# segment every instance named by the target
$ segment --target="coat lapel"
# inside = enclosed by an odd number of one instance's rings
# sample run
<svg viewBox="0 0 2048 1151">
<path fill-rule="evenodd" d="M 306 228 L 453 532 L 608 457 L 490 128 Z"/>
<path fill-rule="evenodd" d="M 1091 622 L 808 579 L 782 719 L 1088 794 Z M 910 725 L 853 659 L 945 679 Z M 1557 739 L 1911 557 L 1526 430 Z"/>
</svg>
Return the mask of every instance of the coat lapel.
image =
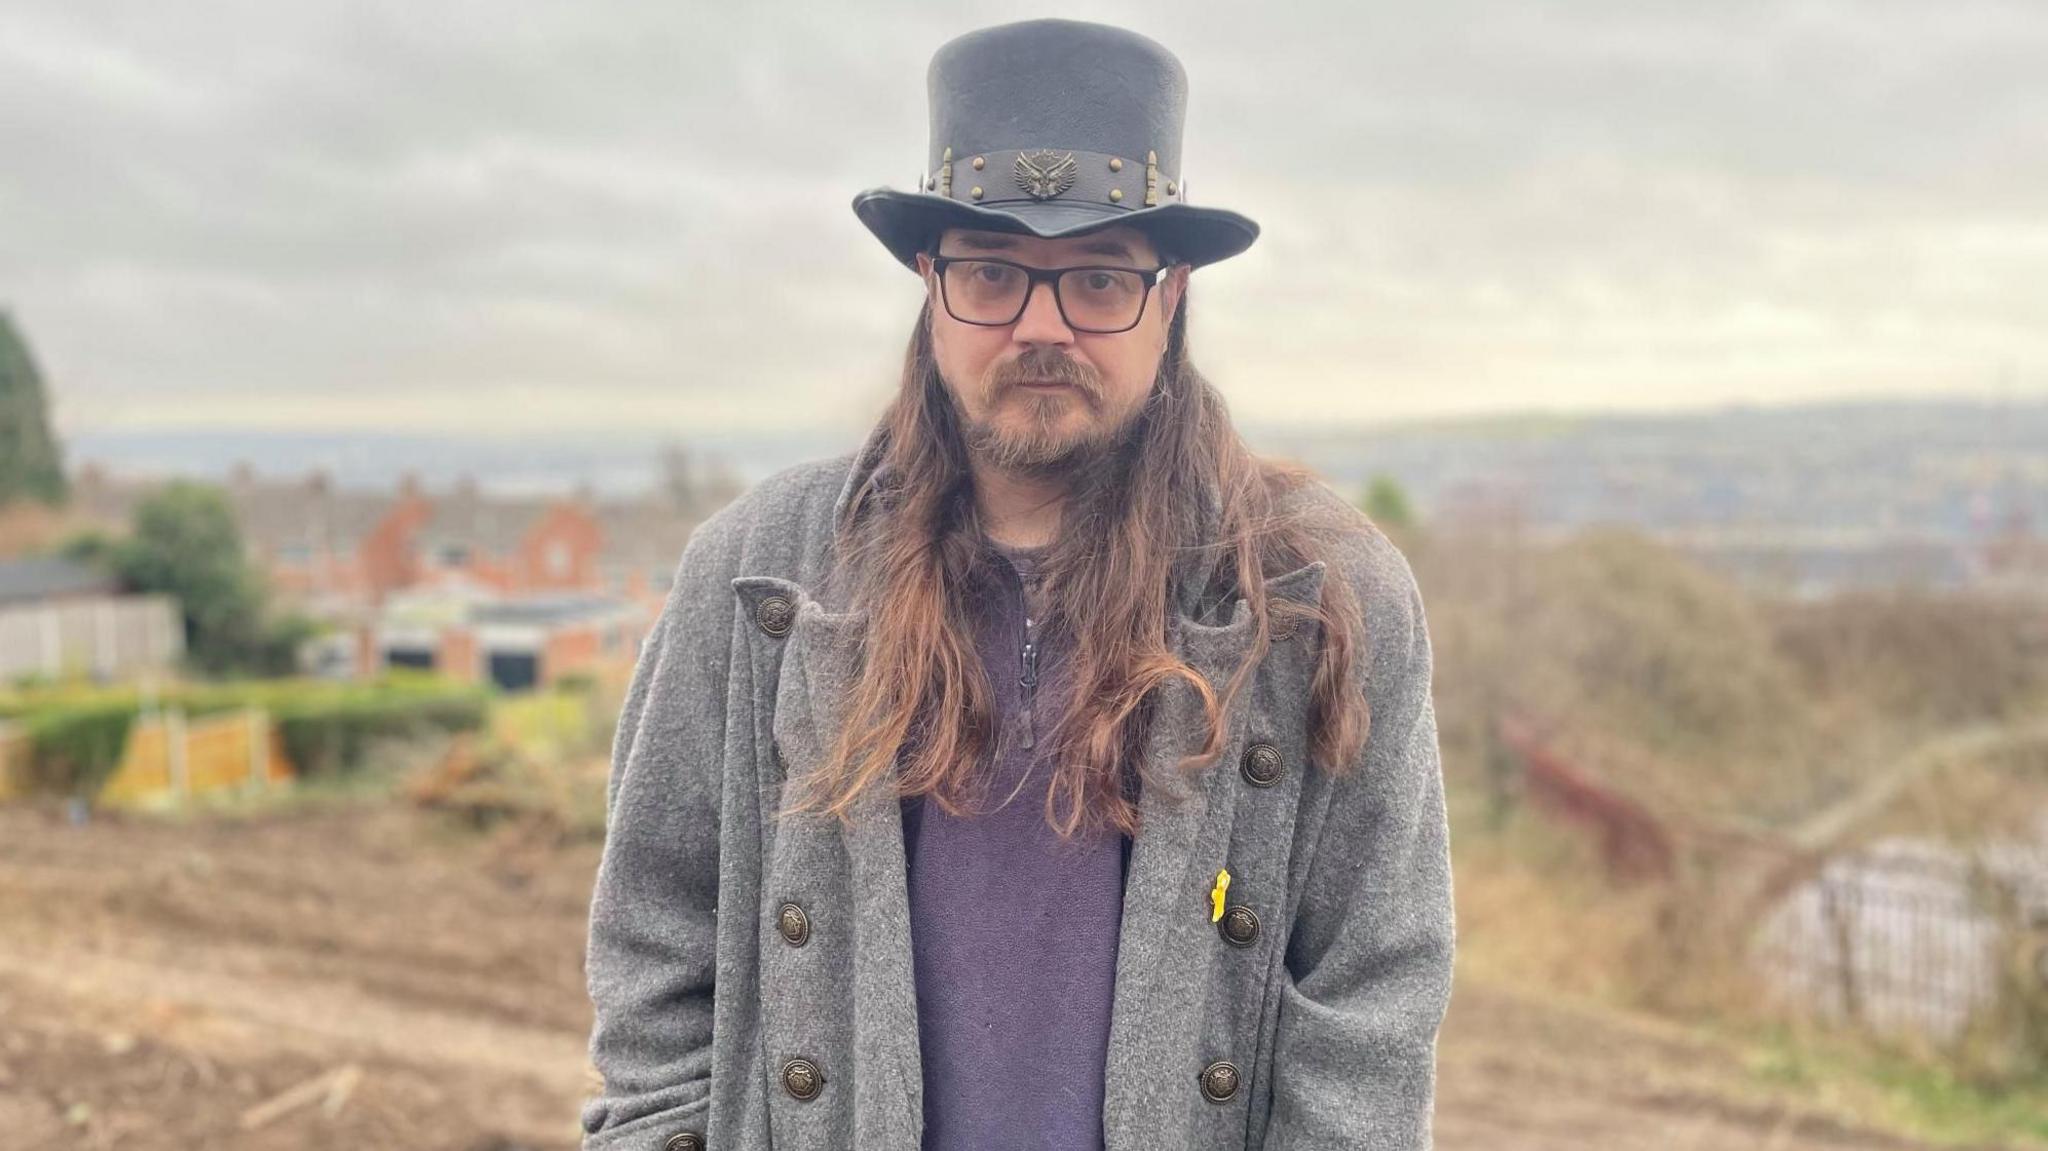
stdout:
<svg viewBox="0 0 2048 1151">
<path fill-rule="evenodd" d="M 848 868 L 847 909 L 853 933 L 851 1007 L 853 1051 L 854 1146 L 867 1147 L 916 1147 L 922 1132 L 922 1081 L 908 907 L 905 848 L 894 763 L 885 777 L 858 797 L 841 832 Z M 830 612 L 806 596 L 800 599 L 777 692 L 775 733 L 796 773 L 821 763 L 842 726 L 845 695 L 859 671 L 867 617 L 864 611 Z"/>
<path fill-rule="evenodd" d="M 1222 751 L 1209 765 L 1190 775 L 1176 770 L 1177 762 L 1199 751 L 1208 731 L 1200 696 L 1181 679 L 1164 686 L 1144 755 L 1146 784 L 1139 798 L 1140 830 L 1133 843 L 1120 933 L 1105 1091 L 1105 1131 L 1144 1132 L 1167 1140 L 1186 1120 L 1186 1100 L 1194 1097 L 1196 1067 L 1187 1067 L 1186 1091 L 1163 1089 L 1159 1077 L 1179 1073 L 1171 1064 L 1191 1055 L 1206 1005 L 1198 1000 L 1203 982 L 1192 967 L 1210 943 L 1210 893 L 1216 877 L 1213 864 L 1226 853 L 1239 792 L 1233 767 L 1244 745 L 1252 694 L 1250 681 L 1225 717 Z M 1200 623 L 1186 599 L 1179 606 L 1170 647 L 1220 694 L 1255 641 L 1255 622 L 1249 604 L 1235 600 L 1228 623 Z M 1318 560 L 1266 582 L 1270 598 L 1311 601 L 1319 595 L 1325 564 Z"/>
</svg>

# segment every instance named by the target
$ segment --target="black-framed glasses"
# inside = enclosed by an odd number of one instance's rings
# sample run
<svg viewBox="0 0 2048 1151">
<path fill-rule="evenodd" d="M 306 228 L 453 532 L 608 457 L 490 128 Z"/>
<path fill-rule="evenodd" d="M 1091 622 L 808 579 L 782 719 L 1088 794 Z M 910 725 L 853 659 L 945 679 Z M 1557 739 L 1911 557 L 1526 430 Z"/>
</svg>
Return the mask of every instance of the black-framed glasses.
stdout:
<svg viewBox="0 0 2048 1151">
<path fill-rule="evenodd" d="M 1107 265 L 1038 268 L 992 257 L 931 256 L 940 283 L 942 300 L 949 314 L 960 322 L 982 326 L 1005 326 L 1019 321 L 1038 282 L 1050 282 L 1061 317 L 1073 331 L 1095 334 L 1112 334 L 1133 329 L 1141 320 L 1152 288 L 1168 265 L 1149 270 Z"/>
</svg>

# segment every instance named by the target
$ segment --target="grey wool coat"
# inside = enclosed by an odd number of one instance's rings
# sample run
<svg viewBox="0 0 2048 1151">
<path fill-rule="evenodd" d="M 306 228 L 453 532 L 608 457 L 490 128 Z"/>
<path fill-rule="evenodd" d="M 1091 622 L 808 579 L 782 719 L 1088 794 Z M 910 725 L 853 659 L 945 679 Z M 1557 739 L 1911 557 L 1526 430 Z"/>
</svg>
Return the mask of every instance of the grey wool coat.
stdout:
<svg viewBox="0 0 2048 1151">
<path fill-rule="evenodd" d="M 784 783 L 819 765 L 836 730 L 840 694 L 857 674 L 865 616 L 827 586 L 833 528 L 879 455 L 879 427 L 856 453 L 784 469 L 708 519 L 687 543 L 664 611 L 644 647 L 620 718 L 608 795 L 608 830 L 591 908 L 587 974 L 595 1015 L 590 1054 L 604 1086 L 582 1109 L 585 1151 L 916 1151 L 922 1134 L 922 1082 L 900 806 L 895 795 L 866 791 L 848 827 L 815 814 L 772 820 Z M 1268 581 L 1269 594 L 1310 603 L 1328 578 L 1349 580 L 1362 606 L 1371 734 L 1353 771 L 1337 779 L 1308 765 L 1307 702 L 1318 637 L 1312 625 L 1273 642 L 1230 714 L 1226 753 L 1175 789 L 1152 785 L 1206 733 L 1198 698 L 1177 679 L 1163 690 L 1153 724 L 1120 930 L 1103 1120 L 1106 1151 L 1416 1149 L 1430 1146 L 1437 1033 L 1449 1000 L 1455 935 L 1447 833 L 1424 609 L 1406 558 L 1358 512 L 1347 513 L 1356 530 L 1326 542 L 1324 557 Z M 1220 687 L 1253 643 L 1251 611 L 1239 600 L 1203 605 L 1178 596 L 1170 638 L 1179 655 Z M 1211 888 L 1228 867 L 1227 902 L 1255 914 L 1259 927 L 1245 946 L 1243 916 L 1214 921 Z M 1289 498 L 1343 502 L 1320 483 Z"/>
</svg>

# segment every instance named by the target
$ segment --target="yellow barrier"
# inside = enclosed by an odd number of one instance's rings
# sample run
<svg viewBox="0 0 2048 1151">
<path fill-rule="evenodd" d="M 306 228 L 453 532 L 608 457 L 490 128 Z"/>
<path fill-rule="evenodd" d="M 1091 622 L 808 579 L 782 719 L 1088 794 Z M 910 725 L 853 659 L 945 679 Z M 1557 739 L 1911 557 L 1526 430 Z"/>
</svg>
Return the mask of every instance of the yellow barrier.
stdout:
<svg viewBox="0 0 2048 1151">
<path fill-rule="evenodd" d="M 177 711 L 137 720 L 119 766 L 98 795 L 98 803 L 114 806 L 152 802 L 198 794 L 266 786 L 293 778 L 295 772 L 285 755 L 275 725 L 260 711 L 232 713 L 190 720 Z"/>
<path fill-rule="evenodd" d="M 0 723 L 0 803 L 27 793 L 26 776 L 28 769 L 30 743 L 26 735 L 13 725 Z"/>
<path fill-rule="evenodd" d="M 120 764 L 98 794 L 98 801 L 115 805 L 142 800 L 174 789 L 171 761 L 171 742 L 166 721 L 138 719 L 132 727 Z"/>
</svg>

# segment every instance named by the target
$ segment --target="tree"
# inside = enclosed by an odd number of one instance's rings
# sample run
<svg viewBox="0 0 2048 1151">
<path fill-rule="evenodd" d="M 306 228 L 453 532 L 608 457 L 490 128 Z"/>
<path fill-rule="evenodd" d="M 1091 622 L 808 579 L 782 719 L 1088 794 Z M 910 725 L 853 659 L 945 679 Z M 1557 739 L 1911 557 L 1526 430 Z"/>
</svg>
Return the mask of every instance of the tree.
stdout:
<svg viewBox="0 0 2048 1151">
<path fill-rule="evenodd" d="M 0 311 L 0 504 L 26 498 L 49 504 L 62 503 L 67 493 L 58 444 L 51 430 L 43 381 L 26 344 L 7 312 Z"/>
<path fill-rule="evenodd" d="M 1409 499 L 1405 491 L 1393 477 L 1382 473 L 1373 476 L 1369 483 L 1363 506 L 1369 518 L 1384 529 L 1401 530 L 1414 526 L 1415 518 Z"/>
<path fill-rule="evenodd" d="M 159 592 L 174 595 L 182 606 L 189 657 L 198 668 L 212 673 L 260 669 L 267 663 L 263 586 L 257 571 L 248 563 L 231 509 L 219 490 L 189 481 L 175 481 L 137 504 L 130 536 L 112 546 L 112 566 L 124 584 L 137 592 Z"/>
</svg>

